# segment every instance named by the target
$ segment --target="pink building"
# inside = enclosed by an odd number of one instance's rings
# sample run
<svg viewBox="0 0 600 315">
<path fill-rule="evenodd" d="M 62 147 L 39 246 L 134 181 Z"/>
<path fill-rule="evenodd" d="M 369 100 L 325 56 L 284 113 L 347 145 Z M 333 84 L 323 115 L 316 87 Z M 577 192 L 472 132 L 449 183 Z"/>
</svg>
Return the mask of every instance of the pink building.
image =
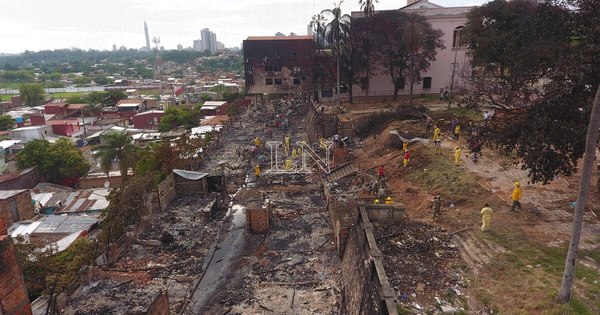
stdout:
<svg viewBox="0 0 600 315">
<path fill-rule="evenodd" d="M 418 84 L 414 84 L 413 91 L 414 94 L 439 94 L 441 89 L 449 89 L 451 84 L 453 64 L 456 70 L 454 78 L 454 88 L 460 78 L 458 74 L 463 66 L 470 63 L 470 58 L 467 54 L 467 48 L 458 46 L 460 35 L 460 31 L 467 21 L 467 13 L 475 6 L 463 7 L 444 7 L 425 0 L 408 0 L 408 5 L 397 10 L 409 13 L 415 12 L 424 16 L 434 29 L 440 29 L 444 34 L 442 38 L 445 48 L 439 51 L 436 56 L 436 60 L 432 62 L 429 69 L 425 72 L 421 73 L 422 81 Z M 375 71 L 371 75 L 369 94 L 377 96 L 392 95 L 394 90 L 390 75 L 378 73 Z M 353 95 L 358 96 L 366 96 L 366 91 L 357 86 Z M 351 13 L 352 18 L 359 18 L 365 15 L 362 11 Z M 405 87 L 398 92 L 400 95 L 409 93 L 408 82 Z"/>
</svg>

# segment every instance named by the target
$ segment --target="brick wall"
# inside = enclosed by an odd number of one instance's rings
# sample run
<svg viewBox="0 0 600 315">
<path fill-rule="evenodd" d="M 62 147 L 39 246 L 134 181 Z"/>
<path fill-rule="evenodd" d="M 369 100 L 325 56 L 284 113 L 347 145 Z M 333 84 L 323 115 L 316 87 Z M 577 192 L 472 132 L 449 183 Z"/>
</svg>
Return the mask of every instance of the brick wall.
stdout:
<svg viewBox="0 0 600 315">
<path fill-rule="evenodd" d="M 148 309 L 146 313 L 148 315 L 169 315 L 170 313 L 169 308 L 169 304 L 168 295 L 167 291 L 161 291 L 161 292 L 156 298 L 153 302 Z"/>
<path fill-rule="evenodd" d="M 157 187 L 157 191 L 161 210 L 165 210 L 168 205 L 176 196 L 176 190 L 173 173 L 170 173 Z"/>
<path fill-rule="evenodd" d="M 2 218 L 8 226 L 16 222 L 13 217 L 10 205 L 11 201 L 15 201 L 17 210 L 19 216 L 18 221 L 30 219 L 35 216 L 34 209 L 33 205 L 31 201 L 31 195 L 29 190 L 23 190 L 22 192 L 15 195 L 2 200 L 0 200 L 0 218 Z"/>
<path fill-rule="evenodd" d="M 122 182 L 122 178 L 119 174 L 119 176 L 110 176 L 110 178 L 104 177 L 83 178 L 79 179 L 78 185 L 79 184 L 80 189 L 103 188 L 106 181 L 110 182 L 111 186 L 115 186 L 120 184 Z"/>
<path fill-rule="evenodd" d="M 366 209 L 360 206 L 359 221 L 351 230 L 348 236 L 341 267 L 342 273 L 342 293 L 345 301 L 344 306 L 347 314 L 397 314 L 396 306 L 394 301 L 395 295 L 390 285 L 383 266 L 381 252 L 377 247 L 373 233 L 373 227 L 370 221 Z"/>
<path fill-rule="evenodd" d="M 0 183 L 0 190 L 26 189 L 32 189 L 42 180 L 40 174 L 38 167 L 34 167 L 32 168 L 23 170 L 15 176 L 1 182 Z"/>
<path fill-rule="evenodd" d="M 271 206 L 268 202 L 265 206 L 261 205 L 257 207 L 247 207 L 246 212 L 247 210 L 248 222 L 252 233 L 264 233 L 268 232 L 269 226 L 269 218 Z"/>
<path fill-rule="evenodd" d="M 21 269 L 16 257 L 12 240 L 7 234 L 5 224 L 0 218 L 0 314 L 5 315 L 30 315 L 32 313 Z"/>
</svg>

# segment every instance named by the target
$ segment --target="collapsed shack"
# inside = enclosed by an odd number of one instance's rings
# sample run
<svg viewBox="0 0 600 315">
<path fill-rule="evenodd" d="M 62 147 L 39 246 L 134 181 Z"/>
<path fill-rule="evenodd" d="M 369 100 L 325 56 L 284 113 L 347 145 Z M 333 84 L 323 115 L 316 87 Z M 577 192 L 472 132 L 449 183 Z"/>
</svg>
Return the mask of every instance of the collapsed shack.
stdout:
<svg viewBox="0 0 600 315">
<path fill-rule="evenodd" d="M 378 247 L 381 251 L 383 259 L 383 263 L 389 282 L 396 294 L 396 299 L 406 308 L 413 312 L 434 311 L 433 305 L 444 306 L 448 309 L 462 305 L 453 305 L 453 299 L 445 300 L 460 293 L 461 277 L 459 271 L 452 265 L 460 260 L 459 251 L 442 228 L 415 221 L 405 220 L 394 222 L 383 220 L 374 221 L 373 233 Z"/>
<path fill-rule="evenodd" d="M 82 281 L 80 288 L 72 297 L 64 311 L 68 314 L 114 313 L 119 314 L 124 313 L 131 300 L 135 301 L 138 295 L 147 296 L 147 301 L 152 301 L 157 292 L 168 289 L 167 313 L 179 312 L 189 294 L 196 276 L 201 273 L 204 259 L 216 235 L 224 213 L 216 210 L 216 200 L 220 195 L 210 194 L 206 197 L 199 195 L 181 195 L 171 202 L 164 211 L 160 212 L 135 238 L 132 245 L 122 252 L 116 262 L 93 270 L 88 277 L 89 281 Z M 122 298 L 115 301 L 99 298 L 90 299 L 89 291 L 99 296 L 112 294 L 103 290 L 113 291 L 116 284 L 125 284 L 117 287 L 124 292 Z M 90 312 L 76 313 L 79 309 L 86 309 Z"/>
<path fill-rule="evenodd" d="M 81 290 L 79 296 L 73 299 L 71 303 L 76 304 L 77 308 L 66 308 L 62 314 L 67 315 L 111 314 L 142 314 L 165 315 L 169 315 L 169 301 L 167 292 L 156 288 L 141 288 L 135 284 L 133 280 L 123 280 L 119 281 L 107 279 L 92 282 Z"/>
<path fill-rule="evenodd" d="M 210 307 L 204 312 L 211 314 L 256 314 L 273 312 L 279 314 L 339 314 L 341 310 L 339 263 L 332 241 L 331 229 L 327 217 L 326 207 L 318 184 L 305 184 L 307 180 L 299 177 L 297 181 L 287 181 L 285 185 L 259 186 L 262 193 L 270 202 L 270 219 L 267 233 L 251 234 L 248 246 L 229 281 L 210 303 Z M 272 181 L 277 182 L 284 176 L 273 176 Z M 256 207 L 262 207 L 262 203 L 256 203 Z"/>
</svg>

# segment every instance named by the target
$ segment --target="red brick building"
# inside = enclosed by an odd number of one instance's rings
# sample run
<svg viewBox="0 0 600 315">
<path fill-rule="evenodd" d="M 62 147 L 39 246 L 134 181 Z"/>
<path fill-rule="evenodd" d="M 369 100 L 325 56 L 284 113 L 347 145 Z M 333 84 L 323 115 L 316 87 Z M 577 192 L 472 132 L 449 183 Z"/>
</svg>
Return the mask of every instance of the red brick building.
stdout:
<svg viewBox="0 0 600 315">
<path fill-rule="evenodd" d="M 20 265 L 16 258 L 13 241 L 8 234 L 6 224 L 0 216 L 0 314 L 5 315 L 32 315 L 30 303 L 26 289 L 23 276 Z"/>
<path fill-rule="evenodd" d="M 132 117 L 132 123 L 134 128 L 141 129 L 157 129 L 161 119 L 164 115 L 164 111 L 160 110 L 152 110 L 140 113 L 139 113 Z"/>
<path fill-rule="evenodd" d="M 243 42 L 246 90 L 247 94 L 262 94 L 266 93 L 273 94 L 308 93 L 314 89 L 312 75 L 316 44 L 312 36 L 264 36 L 262 37 L 249 37 Z"/>
<path fill-rule="evenodd" d="M 64 120 L 60 119 L 54 120 L 50 120 L 46 121 L 43 115 L 31 115 L 30 118 L 31 125 L 34 126 L 48 125 L 52 126 L 52 130 L 53 134 L 69 137 L 71 137 L 75 134 L 81 130 L 81 128 L 78 119 L 68 119 Z"/>
<path fill-rule="evenodd" d="M 18 190 L 4 190 L 0 191 L 0 218 L 9 226 L 13 223 L 24 220 L 30 219 L 35 216 L 34 209 L 30 192 L 28 189 L 22 189 Z"/>
</svg>

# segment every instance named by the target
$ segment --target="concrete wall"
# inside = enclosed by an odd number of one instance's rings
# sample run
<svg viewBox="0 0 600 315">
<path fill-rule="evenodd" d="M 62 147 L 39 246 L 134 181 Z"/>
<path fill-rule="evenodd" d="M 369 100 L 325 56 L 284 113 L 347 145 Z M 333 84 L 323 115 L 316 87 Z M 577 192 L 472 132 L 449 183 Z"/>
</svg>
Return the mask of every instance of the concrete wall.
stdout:
<svg viewBox="0 0 600 315">
<path fill-rule="evenodd" d="M 315 106 L 308 106 L 307 110 L 306 129 L 307 134 L 309 143 L 313 143 L 319 141 L 320 137 L 328 138 L 333 136 L 337 132 L 338 126 L 338 122 L 337 115 L 332 113 L 328 113 L 322 112 Z"/>
<path fill-rule="evenodd" d="M 390 285 L 383 266 L 381 252 L 377 247 L 373 231 L 373 227 L 370 221 L 366 209 L 360 206 L 359 217 L 359 221 L 351 230 L 342 262 L 342 291 L 345 310 L 347 314 L 397 314 L 397 309 L 394 301 L 395 295 Z"/>
<path fill-rule="evenodd" d="M 106 176 L 100 177 L 88 177 L 80 178 L 78 182 L 80 190 L 81 189 L 100 188 L 104 188 L 104 185 L 108 180 L 111 186 L 120 185 L 122 181 L 122 177 L 120 175 L 116 176 L 111 176 L 107 178 Z"/>
<path fill-rule="evenodd" d="M 176 191 L 174 178 L 174 174 L 172 173 L 167 176 L 167 178 L 160 183 L 157 187 L 157 191 L 159 200 L 160 209 L 164 211 L 168 205 L 176 196 Z"/>
<path fill-rule="evenodd" d="M 31 199 L 31 195 L 28 189 L 23 191 L 15 195 L 2 200 L 0 200 L 0 216 L 5 222 L 9 226 L 13 223 L 24 220 L 30 219 L 35 216 L 34 209 Z M 13 200 L 16 204 L 16 208 L 18 213 L 18 220 L 14 220 L 10 205 Z"/>
<path fill-rule="evenodd" d="M 7 235 L 6 226 L 0 217 L 0 314 L 5 315 L 28 315 L 32 314 L 31 308 L 24 281 L 21 269 L 16 257 L 12 239 Z"/>
</svg>

